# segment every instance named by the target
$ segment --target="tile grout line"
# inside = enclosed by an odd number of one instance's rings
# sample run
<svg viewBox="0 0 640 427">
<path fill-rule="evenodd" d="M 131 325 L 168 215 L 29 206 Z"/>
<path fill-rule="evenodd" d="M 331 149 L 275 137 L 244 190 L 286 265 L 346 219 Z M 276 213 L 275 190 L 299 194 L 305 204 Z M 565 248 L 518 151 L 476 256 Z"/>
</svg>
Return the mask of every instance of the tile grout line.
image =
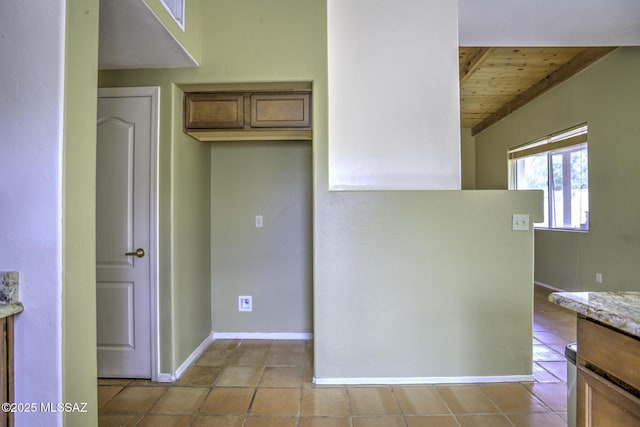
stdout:
<svg viewBox="0 0 640 427">
<path fill-rule="evenodd" d="M 200 412 L 202 408 L 202 407 L 212 393 L 213 391 L 213 386 L 211 385 L 210 387 L 206 387 L 210 390 L 208 392 L 200 404 L 197 409 L 192 415 L 191 419 L 190 424 L 191 425 L 195 422 L 196 418 L 201 415 Z"/>
<path fill-rule="evenodd" d="M 349 427 L 353 427 L 353 415 L 351 407 L 351 398 L 348 387 L 343 387 L 344 390 L 347 407 L 348 421 Z"/>
<path fill-rule="evenodd" d="M 388 386 L 393 399 L 400 414 L 404 427 L 408 427 L 408 423 L 406 419 L 404 411 L 399 403 L 399 402 L 395 393 L 395 390 L 393 386 Z"/>
<path fill-rule="evenodd" d="M 302 419 L 302 399 L 304 388 L 304 371 L 306 367 L 308 354 L 307 353 L 307 343 L 305 340 L 305 345 L 303 348 L 302 374 L 302 379 L 299 389 L 298 407 L 296 425 L 296 427 L 300 427 Z"/>
<path fill-rule="evenodd" d="M 442 395 L 438 386 L 436 384 L 434 387 L 437 394 L 440 398 L 446 407 L 449 412 L 450 415 L 453 416 L 454 422 L 458 425 L 456 426 L 461 427 L 461 425 L 455 414 L 454 414 L 449 405 Z"/>
<path fill-rule="evenodd" d="M 164 392 L 160 394 L 153 404 L 150 405 L 148 409 L 144 412 L 136 423 L 135 426 L 137 426 L 141 424 L 146 416 L 149 415 L 151 410 L 158 402 L 168 391 L 170 387 L 165 387 L 165 388 Z"/>
<path fill-rule="evenodd" d="M 127 388 L 127 385 L 123 385 L 119 391 L 108 400 L 105 402 L 104 403 L 103 407 L 105 407 L 119 395 Z M 100 413 L 101 409 L 99 406 L 99 402 L 98 404 L 98 413 Z M 104 387 L 107 385 L 100 386 L 99 384 L 98 387 L 98 391 L 100 387 Z"/>
<path fill-rule="evenodd" d="M 487 392 L 482 386 L 478 386 L 479 389 L 484 393 L 487 398 L 496 408 L 499 412 L 513 427 L 517 427 L 502 409 L 491 397 Z M 523 387 L 525 386 L 520 385 Z"/>
</svg>

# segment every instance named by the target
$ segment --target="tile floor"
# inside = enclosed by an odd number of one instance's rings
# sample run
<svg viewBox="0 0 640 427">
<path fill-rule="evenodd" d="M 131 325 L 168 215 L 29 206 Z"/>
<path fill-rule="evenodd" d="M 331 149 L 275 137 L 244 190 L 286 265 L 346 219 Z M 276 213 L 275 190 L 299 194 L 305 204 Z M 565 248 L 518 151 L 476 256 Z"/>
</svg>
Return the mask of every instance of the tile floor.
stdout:
<svg viewBox="0 0 640 427">
<path fill-rule="evenodd" d="M 155 383 L 144 380 L 99 379 L 99 426 L 104 427 L 116 426 L 201 427 L 467 427 L 537 426 L 544 427 L 566 426 L 566 362 L 564 356 L 564 346 L 575 339 L 575 315 L 547 301 L 548 290 L 536 286 L 534 315 L 533 366 L 534 382 L 485 384 L 343 387 L 316 387 L 311 382 L 313 341 L 271 341 L 229 340 L 215 341 L 191 368 L 175 384 Z"/>
</svg>

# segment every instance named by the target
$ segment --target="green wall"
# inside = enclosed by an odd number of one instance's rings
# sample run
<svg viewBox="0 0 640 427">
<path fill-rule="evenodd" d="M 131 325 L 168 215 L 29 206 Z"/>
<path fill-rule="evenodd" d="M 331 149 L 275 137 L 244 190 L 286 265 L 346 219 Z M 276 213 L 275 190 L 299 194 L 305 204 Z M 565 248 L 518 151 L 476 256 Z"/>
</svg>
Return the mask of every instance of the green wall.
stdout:
<svg viewBox="0 0 640 427">
<path fill-rule="evenodd" d="M 324 381 L 386 378 L 431 381 L 438 377 L 463 377 L 531 375 L 533 248 L 533 232 L 511 232 L 511 213 L 529 213 L 532 220 L 542 217 L 541 192 L 473 191 L 390 191 L 386 192 L 335 193 L 328 204 L 320 208 L 323 212 L 320 235 L 321 258 L 316 263 L 315 316 L 316 378 Z"/>
<path fill-rule="evenodd" d="M 159 0 L 143 0 L 147 5 L 159 19 L 162 23 L 198 63 L 201 61 L 202 42 L 201 35 L 201 23 L 202 25 L 200 5 L 202 0 L 185 0 L 185 25 L 183 31 Z"/>
<path fill-rule="evenodd" d="M 324 383 L 348 381 L 438 381 L 447 376 L 463 382 L 464 377 L 531 375 L 533 232 L 511 232 L 511 213 L 529 213 L 533 219 L 542 217 L 541 193 L 501 192 L 409 191 L 327 192 L 327 142 L 314 128 L 315 203 L 314 214 L 314 296 L 315 378 Z M 394 142 L 388 141 L 389 161 L 394 161 Z M 325 111 L 314 110 L 325 122 Z M 357 118 L 366 123 L 369 117 L 362 115 Z M 326 108 L 333 108 L 330 95 Z M 466 185 L 472 186 L 473 179 L 469 178 Z M 381 57 L 380 66 L 387 66 Z"/>
<path fill-rule="evenodd" d="M 234 310 L 238 299 L 227 303 L 241 288 L 229 290 L 221 283 L 220 256 L 232 256 L 231 265 L 239 266 L 246 261 L 246 253 L 221 254 L 216 240 L 225 215 L 249 216 L 243 236 L 258 231 L 253 227 L 256 205 L 218 214 L 218 196 L 246 198 L 242 191 L 232 191 L 236 180 L 252 179 L 217 162 L 240 161 L 242 147 L 223 145 L 212 148 L 206 144 L 191 142 L 181 134 L 180 93 L 173 86 L 219 83 L 308 81 L 313 85 L 313 140 L 311 144 L 313 205 L 313 330 L 315 338 L 315 374 L 318 379 L 354 378 L 530 375 L 531 352 L 533 232 L 511 232 L 511 213 L 531 213 L 532 219 L 541 218 L 541 199 L 538 192 L 423 192 L 405 191 L 381 192 L 328 192 L 328 111 L 326 2 L 313 0 L 225 0 L 202 3 L 202 65 L 197 69 L 118 71 L 100 73 L 101 86 L 161 86 L 160 204 L 161 244 L 161 306 L 169 305 L 170 327 L 173 344 L 161 334 L 163 352 L 174 355 L 173 368 L 181 364 L 180 355 L 190 352 L 204 338 L 187 329 L 188 324 L 206 325 L 204 306 L 197 305 L 197 314 L 184 312 L 190 308 L 178 302 L 178 292 L 186 302 L 203 295 L 203 286 L 211 286 L 214 324 L 238 332 L 261 322 L 280 329 L 281 319 L 268 313 L 247 323 Z M 211 227 L 212 269 L 210 278 L 200 258 L 189 282 L 179 282 L 179 272 L 192 267 L 188 256 L 194 252 L 194 243 L 177 237 L 181 234 L 201 239 L 195 247 L 207 244 L 206 227 Z M 211 226 L 199 214 L 196 223 L 184 223 L 191 205 L 200 206 L 211 201 Z M 206 168 L 211 168 L 212 193 L 204 185 L 190 186 L 196 179 L 206 179 Z M 301 331 L 308 330 L 307 313 L 295 317 Z M 263 247 L 280 245 L 280 237 L 261 243 Z M 218 320 L 218 302 L 230 315 Z M 244 275 L 256 277 L 257 263 Z M 282 197 L 277 192 L 264 194 L 265 199 Z M 272 157 L 257 150 L 254 154 L 271 161 Z M 183 323 L 177 319 L 183 315 L 193 316 Z M 195 156 L 205 154 L 211 165 Z M 241 29 L 243 37 L 229 37 Z M 400 344 L 409 351 L 397 352 Z M 301 206 L 295 198 L 291 206 Z M 265 149 L 258 143 L 252 149 Z M 265 213 L 265 228 L 270 219 Z"/>
<path fill-rule="evenodd" d="M 640 122 L 637 117 L 640 107 L 640 47 L 626 47 L 618 49 L 569 80 L 476 136 L 478 188 L 507 188 L 507 169 L 506 152 L 508 148 L 584 122 L 589 125 L 590 229 L 588 233 L 542 230 L 536 230 L 536 255 L 535 280 L 553 287 L 568 290 L 640 290 L 637 278 L 640 274 L 640 205 L 638 190 L 640 186 L 640 172 L 638 160 L 640 156 Z M 595 281 L 595 272 L 603 273 L 603 283 L 598 285 Z"/>
<path fill-rule="evenodd" d="M 212 210 L 212 317 L 215 332 L 279 332 L 312 333 L 312 166 L 311 143 L 290 141 L 212 143 L 212 171 L 211 188 Z M 253 299 L 253 312 L 238 312 L 238 295 L 251 295 Z M 264 220 L 262 229 L 255 226 L 255 215 L 262 215 Z"/>
<path fill-rule="evenodd" d="M 200 67 L 191 69 L 104 71 L 99 74 L 101 87 L 131 86 L 161 86 L 161 123 L 159 156 L 160 276 L 160 325 L 161 367 L 163 372 L 174 371 L 206 336 L 205 331 L 211 332 L 212 313 L 210 291 L 214 300 L 224 284 L 215 282 L 217 270 L 210 271 L 211 256 L 207 249 L 222 250 L 212 239 L 209 231 L 217 216 L 209 214 L 211 173 L 218 185 L 231 186 L 236 175 L 213 170 L 210 163 L 215 156 L 210 143 L 200 143 L 182 133 L 182 94 L 180 85 L 240 82 L 313 81 L 314 99 L 314 146 L 326 136 L 326 119 L 321 116 L 326 109 L 326 43 L 325 3 L 312 0 L 282 0 L 268 3 L 249 0 L 202 2 L 201 11 L 203 47 Z M 299 300 L 309 310 L 299 314 L 296 330 L 308 331 L 310 318 L 309 297 L 310 282 L 307 277 L 307 289 L 288 300 Z M 252 323 L 282 326 L 281 315 L 272 311 Z M 247 37 L 228 37 L 240 28 L 244 29 Z M 281 237 L 276 237 L 264 245 L 278 247 Z M 240 265 L 247 260 L 239 253 L 235 265 Z M 311 233 L 308 227 L 299 231 L 305 235 Z M 230 309 L 237 311 L 237 297 Z M 300 206 L 311 206 L 304 199 Z M 253 225 L 254 212 L 248 225 Z M 292 274 L 287 280 L 293 280 L 296 275 Z M 290 288 L 300 285 L 292 282 Z"/>
<path fill-rule="evenodd" d="M 62 266 L 62 402 L 87 402 L 87 413 L 64 413 L 64 426 L 97 426 L 97 389 L 95 293 L 95 210 L 97 74 L 99 0 L 67 0 L 66 18 L 63 151 L 62 204 L 63 231 Z"/>
<path fill-rule="evenodd" d="M 210 237 L 210 200 L 209 196 L 210 164 L 208 147 L 195 141 L 182 132 L 181 122 L 173 124 L 172 132 L 173 140 L 171 161 L 173 173 L 171 177 L 172 211 L 171 218 L 172 238 L 172 276 L 173 365 L 175 370 L 193 351 L 195 346 L 201 343 L 211 332 L 211 291 L 209 279 L 211 275 L 210 258 L 211 244 Z M 182 117 L 183 93 L 179 88 L 172 86 L 172 117 Z"/>
<path fill-rule="evenodd" d="M 471 133 L 471 129 L 465 128 L 460 129 L 461 135 L 461 182 L 463 190 L 470 190 L 476 188 L 476 170 L 475 163 L 476 159 L 475 146 L 475 140 Z"/>
</svg>

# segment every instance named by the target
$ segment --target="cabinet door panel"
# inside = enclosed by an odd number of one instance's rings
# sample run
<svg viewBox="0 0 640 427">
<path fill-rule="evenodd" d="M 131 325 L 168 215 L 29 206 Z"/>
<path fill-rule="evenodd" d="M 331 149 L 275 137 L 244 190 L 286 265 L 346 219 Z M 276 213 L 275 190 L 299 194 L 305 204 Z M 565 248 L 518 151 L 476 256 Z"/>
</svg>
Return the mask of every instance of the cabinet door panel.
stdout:
<svg viewBox="0 0 640 427">
<path fill-rule="evenodd" d="M 615 426 L 640 426 L 640 400 L 626 391 L 582 366 L 578 366 L 577 385 L 577 426 L 582 427 Z"/>
<path fill-rule="evenodd" d="M 306 128 L 310 127 L 310 100 L 309 93 L 292 93 L 290 94 L 255 94 L 251 96 L 251 128 Z"/>
<path fill-rule="evenodd" d="M 235 129 L 244 127 L 244 96 L 241 94 L 189 94 L 185 99 L 185 128 L 190 129 Z"/>
</svg>

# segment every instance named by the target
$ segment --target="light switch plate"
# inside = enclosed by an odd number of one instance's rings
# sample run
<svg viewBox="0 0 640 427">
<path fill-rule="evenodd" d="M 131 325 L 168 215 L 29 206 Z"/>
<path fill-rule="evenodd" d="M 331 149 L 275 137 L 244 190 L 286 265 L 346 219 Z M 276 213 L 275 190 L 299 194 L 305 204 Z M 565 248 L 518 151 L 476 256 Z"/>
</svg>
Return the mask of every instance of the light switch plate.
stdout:
<svg viewBox="0 0 640 427">
<path fill-rule="evenodd" d="M 513 214 L 512 221 L 512 230 L 517 231 L 528 231 L 529 229 L 529 215 L 527 214 Z"/>
</svg>

